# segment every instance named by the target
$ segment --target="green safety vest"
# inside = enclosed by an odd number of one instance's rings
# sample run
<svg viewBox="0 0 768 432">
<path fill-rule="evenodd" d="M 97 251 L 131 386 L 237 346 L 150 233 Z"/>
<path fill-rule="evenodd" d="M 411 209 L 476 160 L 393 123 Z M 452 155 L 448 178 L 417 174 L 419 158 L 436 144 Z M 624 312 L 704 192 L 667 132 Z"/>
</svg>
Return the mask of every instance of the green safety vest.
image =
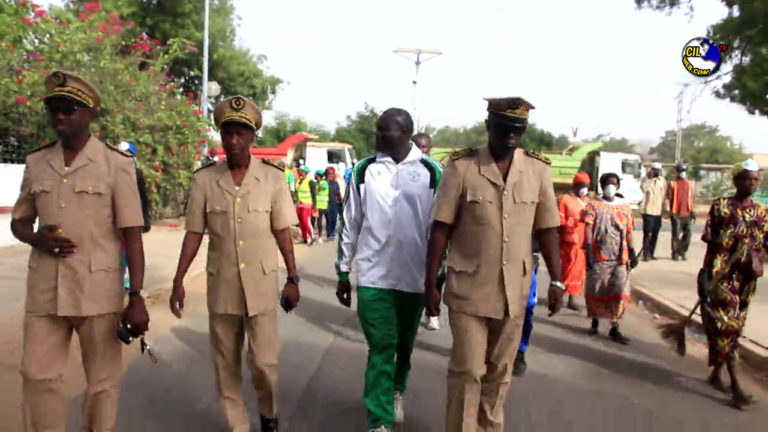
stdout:
<svg viewBox="0 0 768 432">
<path fill-rule="evenodd" d="M 316 195 L 316 205 L 318 210 L 325 210 L 328 208 L 329 198 L 329 187 L 328 182 L 324 180 L 319 183 L 319 188 Z"/>
<path fill-rule="evenodd" d="M 313 204 L 312 199 L 310 185 L 310 180 L 307 176 L 303 181 L 299 181 L 296 188 L 297 192 L 298 204 Z"/>
</svg>

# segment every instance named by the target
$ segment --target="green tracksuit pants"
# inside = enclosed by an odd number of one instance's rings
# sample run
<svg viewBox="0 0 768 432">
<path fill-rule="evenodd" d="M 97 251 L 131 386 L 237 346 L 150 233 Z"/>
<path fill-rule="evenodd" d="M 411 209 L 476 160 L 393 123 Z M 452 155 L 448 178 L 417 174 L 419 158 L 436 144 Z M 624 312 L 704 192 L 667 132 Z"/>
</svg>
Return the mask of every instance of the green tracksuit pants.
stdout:
<svg viewBox="0 0 768 432">
<path fill-rule="evenodd" d="M 369 350 L 365 377 L 364 400 L 367 407 L 369 428 L 375 428 L 383 425 L 391 428 L 394 420 L 394 392 L 404 394 L 410 366 L 410 359 L 421 316 L 424 308 L 424 295 L 420 293 L 412 293 L 391 289 L 384 289 L 360 286 L 357 289 L 358 298 L 357 311 Z"/>
</svg>

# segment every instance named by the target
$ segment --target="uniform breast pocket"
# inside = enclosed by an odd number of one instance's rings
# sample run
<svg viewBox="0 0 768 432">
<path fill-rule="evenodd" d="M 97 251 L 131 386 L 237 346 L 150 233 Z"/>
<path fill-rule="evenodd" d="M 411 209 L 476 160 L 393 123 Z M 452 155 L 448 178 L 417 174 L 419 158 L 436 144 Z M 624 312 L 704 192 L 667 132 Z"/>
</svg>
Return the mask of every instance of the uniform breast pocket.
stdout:
<svg viewBox="0 0 768 432">
<path fill-rule="evenodd" d="M 514 217 L 518 218 L 518 220 L 526 221 L 530 220 L 532 223 L 539 200 L 539 189 L 538 185 L 533 185 L 529 183 L 524 183 L 517 185 L 513 191 L 513 197 L 514 201 L 513 208 Z"/>
<path fill-rule="evenodd" d="M 474 220 L 480 222 L 491 222 L 496 214 L 499 213 L 495 197 L 489 193 L 475 189 L 468 189 L 466 196 L 465 208 Z"/>
<path fill-rule="evenodd" d="M 55 204 L 52 192 L 52 182 L 48 181 L 43 181 L 41 182 L 36 182 L 31 185 L 30 192 L 33 197 L 34 197 L 35 205 L 39 214 L 44 215 L 51 211 L 55 210 Z"/>
<path fill-rule="evenodd" d="M 224 203 L 217 203 L 207 203 L 206 208 L 206 224 L 209 232 L 215 235 L 221 235 L 227 231 L 230 221 L 229 206 Z"/>
<path fill-rule="evenodd" d="M 108 186 L 101 183 L 91 182 L 79 182 L 75 185 L 74 189 L 77 199 L 77 203 L 80 209 L 86 211 L 96 209 L 111 207 L 111 198 L 108 192 Z"/>
<path fill-rule="evenodd" d="M 268 232 L 270 229 L 270 221 L 271 207 L 270 202 L 267 197 L 258 197 L 260 198 L 251 199 L 248 204 L 248 216 L 251 229 L 257 232 Z"/>
</svg>

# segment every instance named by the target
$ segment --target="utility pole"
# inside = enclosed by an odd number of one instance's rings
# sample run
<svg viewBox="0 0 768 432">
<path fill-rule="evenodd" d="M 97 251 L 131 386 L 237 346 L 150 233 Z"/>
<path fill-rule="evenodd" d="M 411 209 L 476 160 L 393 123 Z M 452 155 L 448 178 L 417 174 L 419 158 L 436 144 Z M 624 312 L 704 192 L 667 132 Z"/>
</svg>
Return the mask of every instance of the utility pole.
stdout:
<svg viewBox="0 0 768 432">
<path fill-rule="evenodd" d="M 208 117 L 208 69 L 209 47 L 209 22 L 210 0 L 204 0 L 204 22 L 203 45 L 202 90 L 201 101 L 201 108 L 203 117 L 207 119 Z M 203 146 L 203 155 L 207 154 L 207 144 Z"/>
<path fill-rule="evenodd" d="M 677 118 L 676 148 L 675 157 L 675 162 L 680 164 L 681 157 L 682 135 L 682 122 L 683 102 L 685 87 L 682 88 L 678 94 L 677 99 L 678 103 Z"/>
<path fill-rule="evenodd" d="M 413 48 L 396 48 L 392 51 L 412 62 L 410 55 L 415 55 L 415 73 L 413 81 L 413 108 L 415 120 L 415 131 L 420 133 L 421 129 L 420 119 L 418 109 L 418 98 L 417 87 L 420 64 L 443 54 L 440 50 Z M 422 59 L 422 55 L 431 56 Z"/>
</svg>

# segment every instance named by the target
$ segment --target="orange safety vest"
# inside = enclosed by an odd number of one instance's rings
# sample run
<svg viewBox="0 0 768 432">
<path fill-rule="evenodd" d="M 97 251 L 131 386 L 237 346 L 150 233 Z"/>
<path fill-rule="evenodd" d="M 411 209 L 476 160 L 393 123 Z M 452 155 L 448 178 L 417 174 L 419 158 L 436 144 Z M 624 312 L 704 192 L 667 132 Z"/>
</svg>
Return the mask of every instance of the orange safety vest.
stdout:
<svg viewBox="0 0 768 432">
<path fill-rule="evenodd" d="M 671 212 L 674 214 L 678 214 L 679 212 L 680 203 L 678 201 L 678 193 L 677 195 L 678 182 L 683 181 L 688 183 L 688 203 L 691 214 L 694 210 L 694 195 L 693 186 L 689 180 L 685 179 L 676 179 L 671 181 L 669 185 L 669 196 Z"/>
</svg>

